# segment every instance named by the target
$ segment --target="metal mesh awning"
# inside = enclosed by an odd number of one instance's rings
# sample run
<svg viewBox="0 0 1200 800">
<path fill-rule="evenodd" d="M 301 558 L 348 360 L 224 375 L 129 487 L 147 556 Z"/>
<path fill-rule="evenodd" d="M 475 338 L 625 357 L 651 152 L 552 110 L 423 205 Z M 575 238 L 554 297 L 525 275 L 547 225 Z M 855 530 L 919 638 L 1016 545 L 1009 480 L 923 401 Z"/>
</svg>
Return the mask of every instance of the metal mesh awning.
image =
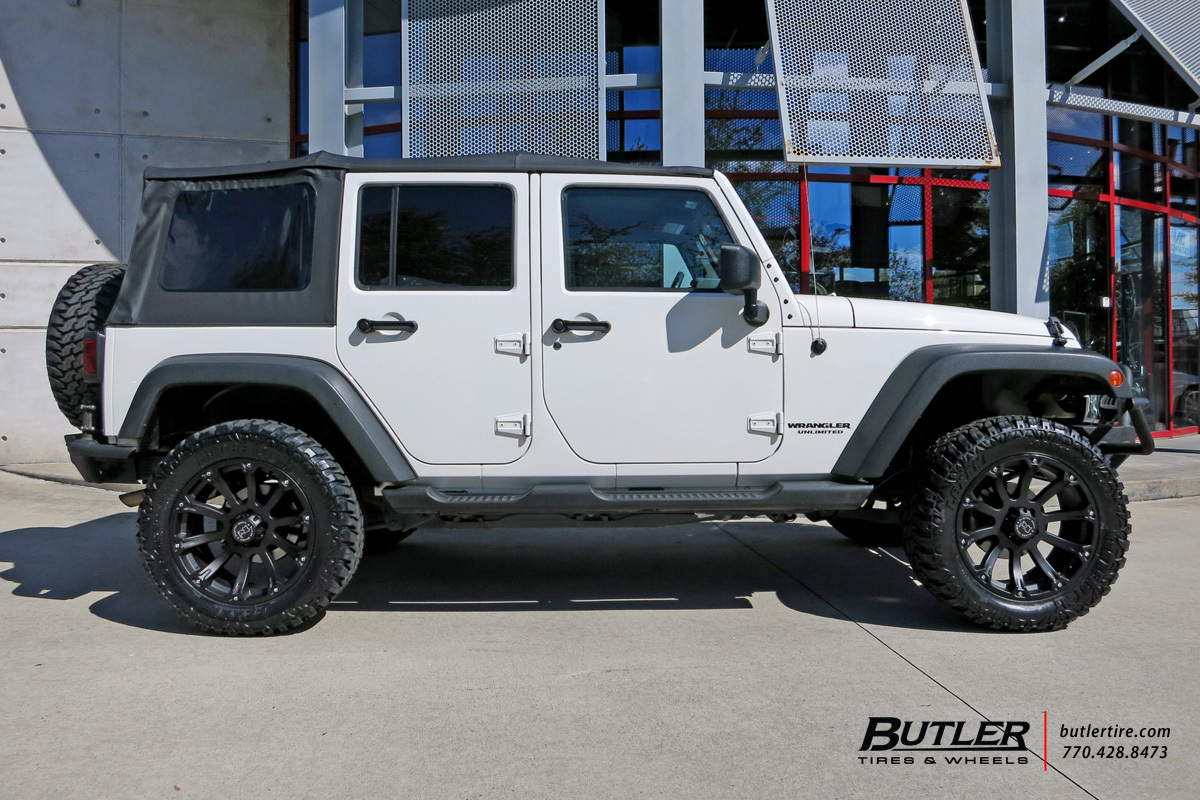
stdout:
<svg viewBox="0 0 1200 800">
<path fill-rule="evenodd" d="M 1200 0 L 1113 0 L 1114 4 L 1163 57 L 1196 94 L 1200 97 Z"/>
<path fill-rule="evenodd" d="M 999 166 L 999 157 L 965 0 L 766 0 L 787 160 L 808 163 L 985 168 Z"/>
<path fill-rule="evenodd" d="M 406 157 L 434 157 L 522 151 L 540 154 L 593 158 L 604 158 L 603 0 L 406 0 L 401 32 L 404 63 L 402 73 L 403 152 Z"/>
</svg>

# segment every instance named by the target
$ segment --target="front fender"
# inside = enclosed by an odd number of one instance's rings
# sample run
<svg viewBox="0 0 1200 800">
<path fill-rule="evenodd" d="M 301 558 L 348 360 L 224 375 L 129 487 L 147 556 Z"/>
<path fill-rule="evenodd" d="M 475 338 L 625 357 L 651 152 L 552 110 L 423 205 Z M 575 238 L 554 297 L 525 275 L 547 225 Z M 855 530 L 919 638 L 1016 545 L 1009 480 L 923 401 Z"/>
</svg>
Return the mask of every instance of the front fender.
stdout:
<svg viewBox="0 0 1200 800">
<path fill-rule="evenodd" d="M 904 359 L 884 384 L 834 466 L 833 475 L 870 480 L 881 478 L 923 413 L 940 390 L 953 380 L 966 375 L 993 373 L 1035 374 L 1079 377 L 1095 387 L 1095 394 L 1107 394 L 1131 408 L 1133 398 L 1131 382 L 1127 380 L 1119 387 L 1113 387 L 1109 380 L 1110 372 L 1121 369 L 1115 362 L 1093 351 L 1034 345 L 944 344 L 920 348 Z"/>
</svg>

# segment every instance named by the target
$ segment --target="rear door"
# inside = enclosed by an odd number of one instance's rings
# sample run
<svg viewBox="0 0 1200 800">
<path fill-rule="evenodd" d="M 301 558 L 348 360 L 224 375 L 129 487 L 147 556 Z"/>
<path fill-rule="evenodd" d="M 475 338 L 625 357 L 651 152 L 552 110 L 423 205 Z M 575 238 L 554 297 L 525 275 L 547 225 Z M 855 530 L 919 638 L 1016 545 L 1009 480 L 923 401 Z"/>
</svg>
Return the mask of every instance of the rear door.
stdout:
<svg viewBox="0 0 1200 800">
<path fill-rule="evenodd" d="M 549 413 L 573 450 L 584 459 L 600 463 L 728 463 L 760 461 L 778 449 L 783 408 L 783 366 L 780 301 L 768 281 L 759 295 L 772 312 L 766 326 L 753 328 L 742 319 L 743 299 L 718 291 L 717 259 L 722 243 L 751 244 L 734 215 L 707 180 L 682 178 L 671 182 L 626 176 L 547 175 L 542 176 L 542 304 L 539 337 L 543 350 L 544 392 Z M 579 322 L 599 329 L 574 328 Z"/>
<path fill-rule="evenodd" d="M 429 464 L 503 464 L 517 460 L 530 446 L 532 383 L 530 349 L 529 228 L 529 179 L 527 174 L 413 175 L 347 175 L 338 306 L 338 354 L 343 364 L 412 456 Z"/>
</svg>

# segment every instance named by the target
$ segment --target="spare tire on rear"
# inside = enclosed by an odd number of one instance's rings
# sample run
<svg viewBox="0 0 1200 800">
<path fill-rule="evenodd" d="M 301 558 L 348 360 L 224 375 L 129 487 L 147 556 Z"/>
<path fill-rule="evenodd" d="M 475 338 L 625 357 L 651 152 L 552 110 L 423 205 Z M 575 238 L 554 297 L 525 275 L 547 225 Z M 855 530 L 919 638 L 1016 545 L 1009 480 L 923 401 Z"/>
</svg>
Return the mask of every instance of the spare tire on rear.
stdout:
<svg viewBox="0 0 1200 800">
<path fill-rule="evenodd" d="M 73 426 L 83 428 L 82 405 L 99 405 L 99 385 L 85 383 L 83 368 L 84 340 L 88 333 L 103 328 L 114 305 L 125 274 L 124 267 L 113 265 L 91 265 L 82 268 L 67 281 L 57 296 L 48 321 L 46 352 L 47 371 L 52 392 L 59 408 Z"/>
</svg>

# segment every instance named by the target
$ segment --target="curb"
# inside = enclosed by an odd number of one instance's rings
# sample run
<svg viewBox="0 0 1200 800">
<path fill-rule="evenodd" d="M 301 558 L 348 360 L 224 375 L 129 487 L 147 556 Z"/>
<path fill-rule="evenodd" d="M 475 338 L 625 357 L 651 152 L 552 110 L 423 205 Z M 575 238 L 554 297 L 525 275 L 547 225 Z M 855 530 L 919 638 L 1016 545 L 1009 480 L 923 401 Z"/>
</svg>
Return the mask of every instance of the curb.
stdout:
<svg viewBox="0 0 1200 800">
<path fill-rule="evenodd" d="M 1134 502 L 1200 496 L 1200 477 L 1196 478 L 1170 478 L 1132 481 L 1124 484 L 1126 494 L 1129 501 Z"/>
<path fill-rule="evenodd" d="M 1200 496 L 1200 477 L 1136 480 L 1123 482 L 1125 493 L 1130 502 L 1138 502 Z M 0 466 L 0 471 L 31 478 L 68 485 L 81 486 L 121 493 L 129 492 L 145 488 L 140 484 L 98 484 L 86 482 L 74 472 L 74 468 L 69 464 L 40 465 L 10 465 Z"/>
</svg>

